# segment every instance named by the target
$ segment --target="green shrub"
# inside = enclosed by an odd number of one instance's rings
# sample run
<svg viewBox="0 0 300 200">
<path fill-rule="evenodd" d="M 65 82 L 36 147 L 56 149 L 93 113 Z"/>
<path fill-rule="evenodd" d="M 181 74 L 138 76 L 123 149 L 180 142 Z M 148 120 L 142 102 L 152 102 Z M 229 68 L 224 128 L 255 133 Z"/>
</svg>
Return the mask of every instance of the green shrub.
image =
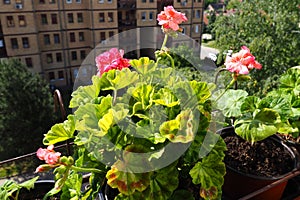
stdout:
<svg viewBox="0 0 300 200">
<path fill-rule="evenodd" d="M 52 99 L 48 84 L 38 74 L 34 74 L 28 71 L 25 66 L 22 65 L 20 61 L 12 59 L 0 60 L 0 121 L 0 160 L 2 160 L 18 156 L 35 151 L 41 143 L 43 136 L 54 122 L 54 118 L 53 99 Z"/>
</svg>

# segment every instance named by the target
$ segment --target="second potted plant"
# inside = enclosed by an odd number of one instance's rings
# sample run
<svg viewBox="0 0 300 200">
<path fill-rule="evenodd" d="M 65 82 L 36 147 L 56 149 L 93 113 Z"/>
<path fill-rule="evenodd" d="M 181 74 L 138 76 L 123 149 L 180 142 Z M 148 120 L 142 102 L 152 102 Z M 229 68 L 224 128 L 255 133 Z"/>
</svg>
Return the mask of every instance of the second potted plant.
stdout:
<svg viewBox="0 0 300 200">
<path fill-rule="evenodd" d="M 298 159 L 297 154 L 279 139 L 272 136 L 278 133 L 287 133 L 291 130 L 296 131 L 292 126 L 291 120 L 295 118 L 295 113 L 292 107 L 290 99 L 283 95 L 276 95 L 275 90 L 264 98 L 260 98 L 255 96 L 248 96 L 247 91 L 235 89 L 226 89 L 217 103 L 219 108 L 225 116 L 233 120 L 233 127 L 222 129 L 220 132 L 226 143 L 228 150 L 225 157 L 225 161 L 227 168 L 227 172 L 223 188 L 225 193 L 234 199 L 242 197 L 280 179 L 298 167 Z M 243 62 L 249 63 L 252 59 L 249 49 L 243 48 L 240 52 L 229 57 L 225 65 L 229 71 L 232 70 L 235 81 L 245 79 L 248 72 L 240 74 L 239 68 Z M 266 193 L 258 194 L 255 199 L 280 199 L 287 181 L 287 180 L 273 188 Z"/>
</svg>

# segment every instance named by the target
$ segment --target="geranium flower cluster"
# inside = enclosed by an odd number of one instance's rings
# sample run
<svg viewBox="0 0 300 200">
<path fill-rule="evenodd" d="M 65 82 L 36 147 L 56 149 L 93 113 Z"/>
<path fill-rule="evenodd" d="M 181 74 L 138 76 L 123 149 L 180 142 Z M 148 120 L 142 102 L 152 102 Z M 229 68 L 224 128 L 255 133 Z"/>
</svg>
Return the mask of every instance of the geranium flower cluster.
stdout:
<svg viewBox="0 0 300 200">
<path fill-rule="evenodd" d="M 96 57 L 95 62 L 96 60 L 96 65 L 98 69 L 98 71 L 97 75 L 100 76 L 105 72 L 107 72 L 113 69 L 122 70 L 120 69 L 126 68 L 130 66 L 129 61 L 128 59 L 124 58 L 123 59 L 124 54 L 124 50 L 118 50 L 117 48 L 113 48 L 108 51 L 103 53 Z"/>
<path fill-rule="evenodd" d="M 178 25 L 188 20 L 184 13 L 179 12 L 174 9 L 173 6 L 166 6 L 168 7 L 164 7 L 164 11 L 162 11 L 159 15 L 158 13 L 157 19 L 159 23 L 157 24 L 161 25 L 165 33 L 171 30 L 176 31 L 181 31 L 181 29 Z"/>
<path fill-rule="evenodd" d="M 55 152 L 54 149 L 54 145 L 52 145 L 48 146 L 46 149 L 40 148 L 38 149 L 36 155 L 37 153 L 37 157 L 41 160 L 43 160 L 48 164 L 53 165 L 57 164 L 60 158 L 61 153 L 59 152 Z"/>
<path fill-rule="evenodd" d="M 237 75 L 242 74 L 246 75 L 247 74 L 253 69 L 261 69 L 262 67 L 262 65 L 256 61 L 254 56 L 250 53 L 250 51 L 246 46 L 242 46 L 240 51 L 236 53 L 232 54 L 232 56 L 227 56 L 224 65 L 225 65 L 227 70 L 236 74 Z"/>
</svg>

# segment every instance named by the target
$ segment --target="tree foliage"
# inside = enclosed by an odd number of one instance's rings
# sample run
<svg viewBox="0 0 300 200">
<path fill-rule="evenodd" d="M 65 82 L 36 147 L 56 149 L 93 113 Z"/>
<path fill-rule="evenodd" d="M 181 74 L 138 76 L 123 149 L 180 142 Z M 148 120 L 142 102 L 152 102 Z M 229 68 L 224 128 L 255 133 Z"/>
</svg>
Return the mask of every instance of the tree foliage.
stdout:
<svg viewBox="0 0 300 200">
<path fill-rule="evenodd" d="M 267 77 L 271 78 L 276 77 L 284 72 L 289 68 L 300 64 L 300 35 L 299 31 L 300 13 L 300 0 L 291 1 L 289 0 L 246 0 L 237 5 L 236 13 L 230 15 L 218 17 L 215 23 L 216 41 L 222 51 L 230 49 L 234 51 L 238 51 L 242 45 L 248 46 L 253 54 L 259 62 L 263 65 L 263 69 L 260 71 L 255 71 L 252 75 L 258 82 L 256 89 L 261 91 L 264 89 L 263 84 Z M 251 87 L 253 92 L 253 84 Z"/>
<path fill-rule="evenodd" d="M 36 150 L 42 143 L 43 134 L 45 134 L 49 128 L 54 122 L 53 102 L 48 85 L 38 74 L 33 74 L 26 69 L 18 60 L 0 60 L 0 139 L 0 160 L 6 159 L 32 152 Z"/>
</svg>

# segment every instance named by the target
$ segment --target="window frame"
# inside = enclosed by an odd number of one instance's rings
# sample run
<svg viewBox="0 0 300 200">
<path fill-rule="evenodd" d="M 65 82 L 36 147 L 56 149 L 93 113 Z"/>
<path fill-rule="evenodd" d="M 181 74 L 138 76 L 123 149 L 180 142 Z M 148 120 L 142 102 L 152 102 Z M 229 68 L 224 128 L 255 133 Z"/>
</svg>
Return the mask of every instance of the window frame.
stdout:
<svg viewBox="0 0 300 200">
<path fill-rule="evenodd" d="M 18 15 L 19 27 L 26 27 L 27 24 L 26 23 L 25 15 Z M 24 24 L 21 23 L 22 21 L 23 23 Z"/>
<path fill-rule="evenodd" d="M 104 12 L 100 12 L 99 15 L 99 22 L 104 23 L 105 21 L 105 13 Z M 102 15 L 103 15 L 103 16 L 102 17 Z"/>
<path fill-rule="evenodd" d="M 57 13 L 51 13 L 51 24 L 58 24 L 58 20 Z"/>
<path fill-rule="evenodd" d="M 12 15 L 8 15 L 10 16 L 6 16 L 7 23 L 7 27 L 15 27 L 14 18 Z"/>
<path fill-rule="evenodd" d="M 25 57 L 25 62 L 27 67 L 29 68 L 33 68 L 33 62 L 31 57 Z"/>
<path fill-rule="evenodd" d="M 41 21 L 42 25 L 48 25 L 48 21 L 47 17 L 48 19 L 47 14 L 42 14 L 40 15 L 41 17 Z"/>
<path fill-rule="evenodd" d="M 11 45 L 12 49 L 19 49 L 18 39 L 16 38 L 10 38 L 11 42 Z"/>
<path fill-rule="evenodd" d="M 54 44 L 60 44 L 61 43 L 60 38 L 60 34 L 56 33 L 53 34 Z"/>
<path fill-rule="evenodd" d="M 76 39 L 75 32 L 70 32 L 69 35 L 70 39 L 68 40 L 71 42 L 76 42 Z"/>
<path fill-rule="evenodd" d="M 28 37 L 22 37 L 22 44 L 23 48 L 28 49 L 26 48 L 30 48 L 29 39 Z"/>
<path fill-rule="evenodd" d="M 53 63 L 53 57 L 52 53 L 47 53 L 46 56 L 46 60 L 47 64 L 49 64 Z"/>
<path fill-rule="evenodd" d="M 79 12 L 81 13 L 77 13 L 77 23 L 83 23 L 84 18 L 83 17 L 83 13 Z"/>
<path fill-rule="evenodd" d="M 67 13 L 68 24 L 69 23 L 74 23 L 74 17 L 73 13 Z"/>
<path fill-rule="evenodd" d="M 84 32 L 78 32 L 79 41 L 81 42 L 86 40 L 85 39 Z"/>
<path fill-rule="evenodd" d="M 43 35 L 44 41 L 44 45 L 50 45 L 51 44 L 50 35 L 51 34 L 45 34 Z"/>
</svg>

